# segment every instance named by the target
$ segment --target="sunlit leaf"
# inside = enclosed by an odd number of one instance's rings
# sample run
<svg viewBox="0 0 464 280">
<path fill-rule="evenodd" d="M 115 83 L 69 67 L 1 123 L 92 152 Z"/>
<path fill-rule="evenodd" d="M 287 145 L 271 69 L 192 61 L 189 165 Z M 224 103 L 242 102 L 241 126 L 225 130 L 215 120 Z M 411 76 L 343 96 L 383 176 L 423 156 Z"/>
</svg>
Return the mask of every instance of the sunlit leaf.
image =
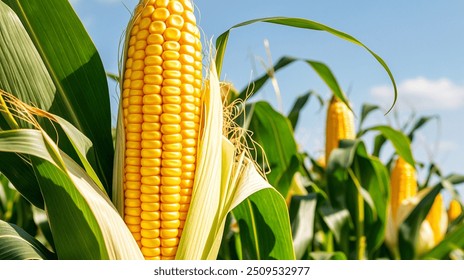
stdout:
<svg viewBox="0 0 464 280">
<path fill-rule="evenodd" d="M 322 218 L 324 222 L 328 227 L 334 235 L 336 240 L 342 247 L 347 246 L 347 242 L 349 239 L 349 235 L 345 234 L 349 229 L 351 225 L 350 214 L 347 209 L 336 210 L 327 204 L 323 204 L 319 209 Z"/>
<path fill-rule="evenodd" d="M 26 129 L 0 132 L 0 151 L 15 153 L 19 153 L 30 156 L 41 190 L 44 195 L 46 208 L 58 256 L 61 259 L 141 259 L 142 256 L 134 239 L 108 198 L 83 169 L 65 154 L 61 153 L 51 139 L 42 131 Z"/>
<path fill-rule="evenodd" d="M 365 49 L 380 63 L 387 73 L 393 85 L 394 91 L 394 98 L 392 106 L 395 104 L 397 97 L 397 87 L 392 73 L 387 65 L 380 56 L 379 56 L 362 43 L 352 36 L 350 35 L 322 24 L 311 20 L 300 18 L 276 17 L 271 17 L 267 18 L 263 18 L 246 21 L 233 26 L 217 38 L 216 43 L 217 54 L 216 59 L 217 70 L 220 76 L 222 68 L 222 64 L 231 30 L 240 27 L 256 23 L 269 23 L 312 30 L 320 31 L 324 31 L 342 39 L 362 47 Z"/>
<path fill-rule="evenodd" d="M 56 259 L 56 256 L 48 250 L 38 241 L 19 227 L 13 224 L 10 224 L 0 220 L 0 260 L 20 260 L 33 259 L 37 260 L 48 259 Z"/>
<path fill-rule="evenodd" d="M 276 111 L 266 102 L 257 102 L 252 105 L 253 109 L 249 112 L 251 119 L 249 129 L 254 132 L 252 136 L 254 143 L 249 144 L 250 147 L 255 147 L 253 153 L 260 166 L 263 166 L 265 171 L 268 172 L 267 177 L 269 183 L 273 186 L 285 197 L 290 187 L 293 176 L 300 166 L 297 148 L 293 134 L 293 130 L 288 119 Z"/>
<path fill-rule="evenodd" d="M 103 183 L 109 194 L 112 171 L 113 148 L 111 134 L 111 118 L 109 94 L 105 72 L 99 55 L 93 43 L 73 9 L 67 0 L 36 1 L 14 0 L 4 0 L 17 15 L 0 3 L 2 15 L 8 15 L 8 19 L 3 18 L 0 29 L 5 30 L 1 32 L 5 41 L 0 40 L 0 60 L 4 66 L 0 68 L 0 87 L 18 97 L 23 101 L 60 116 L 68 121 L 86 135 L 92 143 L 92 147 L 86 156 Z M 66 141 L 60 141 L 60 147 L 71 156 L 73 149 L 66 145 Z M 51 136 L 55 133 L 51 127 L 47 131 Z"/>
<path fill-rule="evenodd" d="M 237 221 L 240 231 L 240 237 L 242 248 L 243 259 L 259 260 L 280 259 L 295 259 L 290 229 L 290 223 L 285 202 L 283 198 L 279 193 L 272 189 L 268 188 L 260 191 L 250 196 L 233 210 L 233 214 Z"/>
<path fill-rule="evenodd" d="M 274 65 L 272 69 L 272 73 L 276 72 L 295 62 L 300 61 L 305 63 L 310 66 L 328 87 L 331 91 L 336 96 L 346 104 L 350 107 L 345 95 L 341 89 L 335 76 L 327 65 L 319 61 L 298 58 L 285 56 L 278 60 L 278 62 Z M 237 98 L 244 99 L 251 97 L 263 87 L 266 82 L 272 78 L 269 72 L 262 75 L 262 76 L 251 82 L 249 86 L 242 90 Z M 318 97 L 321 103 L 320 95 Z"/>
<path fill-rule="evenodd" d="M 347 259 L 346 255 L 342 252 L 311 252 L 310 255 L 310 259 L 315 260 L 347 260 Z"/>
<path fill-rule="evenodd" d="M 405 134 L 400 131 L 388 126 L 375 126 L 365 129 L 365 133 L 369 131 L 376 131 L 380 132 L 383 137 L 387 140 L 391 142 L 391 143 L 395 149 L 396 153 L 400 156 L 407 162 L 413 166 L 416 164 L 413 157 L 409 138 Z M 378 154 L 378 152 L 374 152 L 374 156 Z M 383 138 L 380 142 L 381 141 L 385 141 Z"/>
</svg>

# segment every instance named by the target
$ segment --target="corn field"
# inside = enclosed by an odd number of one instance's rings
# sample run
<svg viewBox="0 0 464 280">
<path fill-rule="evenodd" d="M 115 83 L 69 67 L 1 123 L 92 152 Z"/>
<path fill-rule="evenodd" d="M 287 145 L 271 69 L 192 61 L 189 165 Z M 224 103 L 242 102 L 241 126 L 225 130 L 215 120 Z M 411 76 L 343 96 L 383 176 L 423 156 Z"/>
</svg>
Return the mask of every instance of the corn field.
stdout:
<svg viewBox="0 0 464 280">
<path fill-rule="evenodd" d="M 416 162 L 411 144 L 417 131 L 435 118 L 415 115 L 398 128 L 385 122 L 367 126 L 372 113 L 378 111 L 388 116 L 394 109 L 398 93 L 395 78 L 387 63 L 373 50 L 349 34 L 310 19 L 282 17 L 259 18 L 236 24 L 215 38 L 214 42 L 204 38 L 196 18 L 202 3 L 188 0 L 142 0 L 134 7 L 121 44 L 120 72 L 115 74 L 106 73 L 98 52 L 82 23 L 67 0 L 32 1 L 22 0 L 1 0 L 0 6 L 0 260 L 44 259 L 50 260 L 349 260 L 464 259 L 464 227 L 461 198 L 455 187 L 464 182 L 464 176 L 442 170 L 433 162 Z M 235 50 L 226 48 L 236 29 L 246 32 L 247 26 L 256 24 L 296 28 L 303 34 L 317 31 L 362 49 L 385 74 L 392 86 L 391 104 L 366 103 L 359 106 L 352 105 L 329 66 L 321 61 L 285 56 L 278 59 L 264 74 L 246 85 L 238 85 L 222 80 L 227 69 L 223 64 L 224 57 Z M 254 99 L 267 83 L 277 84 L 276 72 L 301 61 L 330 89 L 330 97 L 310 90 L 296 99 L 289 113 L 285 114 L 265 100 Z M 311 102 L 317 102 L 327 119 L 319 125 L 326 131 L 324 155 L 313 154 L 301 148 L 295 136 L 295 127 L 303 122 L 299 114 Z M 117 123 L 113 125 L 108 80 L 118 81 L 119 97 Z M 448 205 L 443 195 L 453 198 Z M 387 113 L 381 110 L 385 105 L 390 108 Z"/>
</svg>

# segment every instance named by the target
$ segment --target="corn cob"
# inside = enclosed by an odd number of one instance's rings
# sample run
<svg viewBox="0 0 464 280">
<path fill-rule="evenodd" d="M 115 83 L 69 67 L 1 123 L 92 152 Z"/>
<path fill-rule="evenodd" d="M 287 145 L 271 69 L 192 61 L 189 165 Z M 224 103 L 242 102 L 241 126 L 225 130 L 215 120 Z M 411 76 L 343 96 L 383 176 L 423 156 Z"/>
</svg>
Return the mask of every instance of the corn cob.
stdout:
<svg viewBox="0 0 464 280">
<path fill-rule="evenodd" d="M 450 223 L 460 216 L 462 212 L 462 210 L 461 205 L 459 201 L 455 199 L 454 199 L 450 201 L 449 207 L 447 212 L 448 216 L 448 219 Z"/>
<path fill-rule="evenodd" d="M 435 199 L 432 205 L 426 218 L 430 225 L 434 234 L 434 241 L 437 245 L 443 238 L 445 234 L 446 230 L 447 223 L 443 226 L 444 221 L 447 217 L 445 213 L 445 210 L 443 202 L 443 198 L 441 194 L 438 194 Z"/>
<path fill-rule="evenodd" d="M 398 158 L 392 171 L 390 180 L 391 194 L 390 206 L 393 220 L 396 220 L 398 208 L 404 200 L 412 197 L 416 195 L 417 191 L 417 184 L 415 171 L 414 167 L 409 164 L 403 158 L 399 157 Z"/>
<path fill-rule="evenodd" d="M 355 132 L 354 117 L 352 111 L 340 100 L 337 97 L 333 96 L 330 102 L 327 113 L 326 124 L 326 136 L 325 159 L 326 164 L 333 149 L 337 148 L 341 139 L 355 139 Z"/>
<path fill-rule="evenodd" d="M 125 132 L 124 207 L 124 219 L 146 259 L 174 259 L 190 203 L 196 163 L 197 138 L 199 133 L 202 77 L 202 58 L 200 36 L 190 0 L 141 0 L 136 9 L 128 33 L 123 76 L 123 86 L 122 97 Z"/>
</svg>

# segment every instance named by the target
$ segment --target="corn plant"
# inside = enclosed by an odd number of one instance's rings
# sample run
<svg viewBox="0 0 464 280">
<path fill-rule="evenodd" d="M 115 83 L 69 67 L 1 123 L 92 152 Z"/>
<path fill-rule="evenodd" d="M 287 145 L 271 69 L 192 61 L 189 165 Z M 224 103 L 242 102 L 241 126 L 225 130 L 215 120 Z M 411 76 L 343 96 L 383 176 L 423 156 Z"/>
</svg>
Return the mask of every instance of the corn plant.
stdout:
<svg viewBox="0 0 464 280">
<path fill-rule="evenodd" d="M 373 258 L 386 255 L 383 246 L 389 195 L 388 170 L 378 157 L 368 153 L 361 139 L 337 140 L 318 181 L 304 163 L 305 155 L 298 150 L 293 133 L 301 109 L 310 96 L 297 100 L 291 114 L 284 116 L 276 111 L 266 101 L 248 102 L 245 97 L 254 95 L 271 76 L 266 74 L 256 80 L 251 90 L 231 91 L 221 85 L 222 62 L 232 30 L 257 23 L 277 24 L 289 27 L 325 32 L 362 47 L 376 59 L 391 79 L 396 99 L 396 88 L 392 73 L 380 57 L 352 36 L 308 19 L 278 17 L 262 18 L 239 23 L 220 35 L 210 50 L 209 65 L 202 65 L 202 46 L 191 1 L 176 0 L 156 1 L 140 0 L 128 25 L 122 58 L 123 66 L 117 78 L 120 82 L 120 102 L 117 127 L 112 129 L 107 80 L 98 52 L 67 0 L 37 1 L 1 0 L 0 5 L 0 161 L 1 207 L 0 236 L 9 236 L 0 242 L 0 257 L 4 259 L 218 259 Z M 328 66 L 319 61 L 284 56 L 272 69 L 276 71 L 296 61 L 304 61 L 325 82 L 344 111 L 348 112 L 349 103 Z M 408 138 L 402 133 L 387 126 L 376 126 L 368 130 L 378 132 L 395 146 L 396 153 L 414 166 Z M 411 214 L 424 219 L 437 191 L 432 191 L 421 202 L 427 205 Z M 27 224 L 12 217 L 21 209 L 27 209 Z M 400 234 L 397 242 L 414 244 L 408 237 Z M 463 228 L 459 226 L 450 238 L 456 238 Z"/>
</svg>

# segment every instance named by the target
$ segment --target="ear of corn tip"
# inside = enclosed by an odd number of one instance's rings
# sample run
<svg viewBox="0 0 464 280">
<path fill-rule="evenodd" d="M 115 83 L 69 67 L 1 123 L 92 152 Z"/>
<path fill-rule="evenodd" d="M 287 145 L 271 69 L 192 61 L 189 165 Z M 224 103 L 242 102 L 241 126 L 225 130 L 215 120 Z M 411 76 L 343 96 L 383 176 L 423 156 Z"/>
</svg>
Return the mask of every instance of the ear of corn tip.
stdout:
<svg viewBox="0 0 464 280">
<path fill-rule="evenodd" d="M 355 139 L 355 132 L 354 117 L 352 112 L 345 103 L 344 103 L 336 97 L 334 95 L 331 100 L 327 111 L 326 126 L 326 135 L 325 158 L 325 162 L 328 162 L 329 156 L 333 149 L 337 148 L 341 139 Z"/>
<path fill-rule="evenodd" d="M 458 200 L 454 199 L 450 201 L 449 207 L 447 213 L 448 215 L 448 219 L 450 223 L 460 216 L 462 212 L 462 208 L 460 203 Z"/>
<path fill-rule="evenodd" d="M 442 194 L 438 194 L 435 199 L 432 205 L 426 218 L 430 225 L 432 229 L 434 237 L 434 241 L 435 245 L 443 240 L 448 225 L 448 221 L 446 212 L 445 207 L 443 203 L 443 198 Z"/>
<path fill-rule="evenodd" d="M 398 157 L 393 168 L 391 175 L 390 181 L 391 193 L 390 204 L 392 216 L 394 220 L 397 218 L 398 207 L 399 208 L 403 201 L 416 195 L 417 193 L 417 188 L 416 173 L 415 168 L 408 163 L 402 158 Z"/>
<path fill-rule="evenodd" d="M 196 161 L 196 154 L 200 123 L 202 72 L 202 60 L 200 35 L 193 12 L 193 6 L 190 0 L 142 0 L 136 8 L 133 19 L 129 27 L 123 74 L 122 93 L 122 104 L 125 133 L 124 186 L 124 219 L 146 259 L 174 259 L 190 202 Z"/>
</svg>

